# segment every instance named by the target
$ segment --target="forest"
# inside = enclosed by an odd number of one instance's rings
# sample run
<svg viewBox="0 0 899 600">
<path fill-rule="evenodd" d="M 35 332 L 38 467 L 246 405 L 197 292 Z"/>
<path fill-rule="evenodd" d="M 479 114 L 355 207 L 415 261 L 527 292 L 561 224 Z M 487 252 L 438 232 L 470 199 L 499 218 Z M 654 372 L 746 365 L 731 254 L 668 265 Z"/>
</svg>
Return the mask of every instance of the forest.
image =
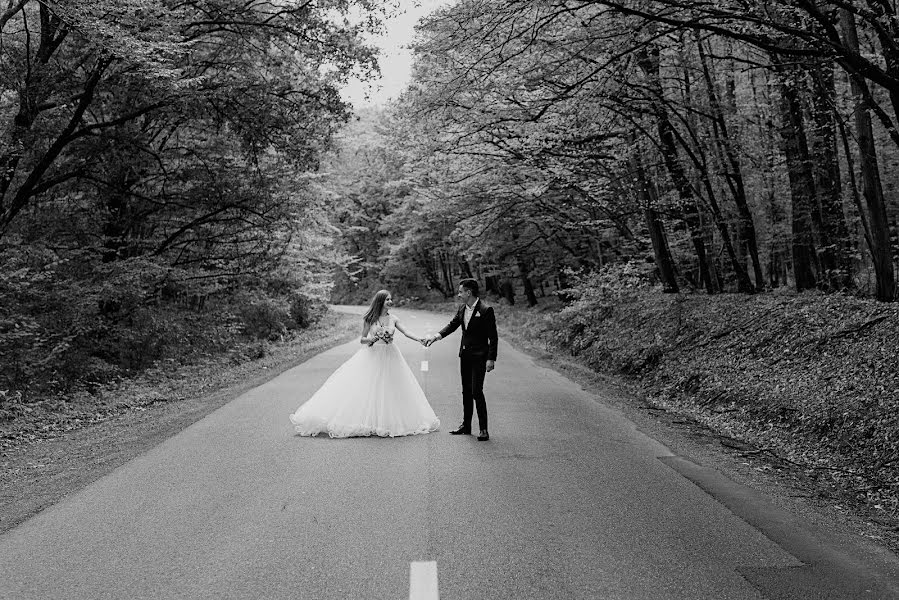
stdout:
<svg viewBox="0 0 899 600">
<path fill-rule="evenodd" d="M 182 360 L 199 350 L 220 353 L 240 336 L 266 339 L 306 325 L 327 293 L 332 272 L 347 262 L 335 246 L 319 171 L 337 130 L 348 120 L 352 108 L 340 98 L 339 89 L 350 73 L 372 74 L 378 66 L 362 35 L 377 28 L 382 11 L 378 2 L 324 2 L 100 0 L 51 2 L 16 0 L 7 2 L 0 17 L 2 33 L 0 193 L 0 388 L 8 403 L 33 401 L 141 371 L 162 359 Z"/>
<path fill-rule="evenodd" d="M 736 357 L 776 351 L 784 339 L 816 361 L 820 347 L 852 357 L 855 346 L 829 346 L 831 341 L 888 339 L 896 328 L 899 191 L 899 15 L 890 0 L 619 0 L 459 1 L 424 18 L 417 28 L 412 81 L 392 104 L 355 113 L 339 94 L 349 75 L 376 76 L 377 52 L 365 41 L 400 4 L 363 0 L 5 0 L 0 11 L 0 123 L 0 418 L 13 419 L 24 407 L 140 372 L 164 360 L 187 362 L 199 353 L 222 353 L 237 343 L 283 339 L 318 318 L 326 302 L 363 303 L 384 286 L 405 302 L 440 303 L 452 298 L 460 277 L 476 277 L 493 300 L 515 310 L 548 340 L 605 368 L 653 378 L 664 370 L 666 351 L 692 342 L 701 372 L 675 372 L 653 389 L 672 394 L 708 394 L 706 407 L 730 410 L 744 400 L 710 343 L 730 343 Z M 877 345 L 815 405 L 802 398 L 821 389 L 800 387 L 788 402 L 772 392 L 791 376 L 777 371 L 753 398 L 765 401 L 758 415 L 798 428 L 835 449 L 864 449 L 861 486 L 896 499 L 899 435 L 895 349 Z M 655 332 L 614 329 L 639 308 Z M 738 337 L 760 324 L 787 337 L 757 341 Z M 640 347 L 601 345 L 613 329 Z M 678 327 L 659 338 L 676 312 Z"/>
<path fill-rule="evenodd" d="M 899 143 L 899 28 L 895 4 L 880 0 L 682 2 L 678 0 L 607 1 L 479 2 L 461 0 L 419 24 L 412 83 L 394 105 L 358 116 L 332 169 L 339 184 L 337 220 L 345 250 L 361 260 L 335 283 L 334 296 L 361 303 L 378 286 L 389 285 L 415 298 L 452 297 L 460 277 L 482 280 L 514 339 L 536 350 L 573 357 L 596 372 L 624 377 L 659 410 L 685 413 L 720 435 L 753 442 L 749 457 L 761 453 L 881 515 L 899 509 L 899 354 L 892 341 L 899 332 L 896 283 Z"/>
<path fill-rule="evenodd" d="M 410 288 L 420 284 L 451 296 L 454 277 L 478 273 L 497 292 L 514 284 L 529 305 L 536 305 L 536 288 L 565 289 L 571 274 L 629 263 L 667 291 L 758 293 L 781 287 L 849 293 L 889 302 L 895 300 L 896 226 L 897 84 L 894 12 L 889 2 L 632 2 L 460 2 L 420 25 L 413 82 L 393 108 L 369 119 L 369 129 L 385 136 L 377 143 L 358 135 L 343 173 L 358 177 L 362 187 L 344 196 L 348 249 L 372 259 L 363 274 L 379 278 L 414 273 Z M 395 225 L 376 240 L 361 231 L 389 216 Z"/>
</svg>

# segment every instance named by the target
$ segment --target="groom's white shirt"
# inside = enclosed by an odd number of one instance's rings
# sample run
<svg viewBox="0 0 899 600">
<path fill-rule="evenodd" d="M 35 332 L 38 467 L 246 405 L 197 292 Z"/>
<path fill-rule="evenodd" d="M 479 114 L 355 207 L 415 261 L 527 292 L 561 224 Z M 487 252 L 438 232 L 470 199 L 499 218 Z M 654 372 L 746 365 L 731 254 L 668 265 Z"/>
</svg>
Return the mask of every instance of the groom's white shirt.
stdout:
<svg viewBox="0 0 899 600">
<path fill-rule="evenodd" d="M 474 308 L 477 304 L 477 300 L 470 306 L 466 303 L 463 320 L 464 319 L 465 328 L 467 329 L 469 324 L 470 319 L 474 312 Z"/>
</svg>

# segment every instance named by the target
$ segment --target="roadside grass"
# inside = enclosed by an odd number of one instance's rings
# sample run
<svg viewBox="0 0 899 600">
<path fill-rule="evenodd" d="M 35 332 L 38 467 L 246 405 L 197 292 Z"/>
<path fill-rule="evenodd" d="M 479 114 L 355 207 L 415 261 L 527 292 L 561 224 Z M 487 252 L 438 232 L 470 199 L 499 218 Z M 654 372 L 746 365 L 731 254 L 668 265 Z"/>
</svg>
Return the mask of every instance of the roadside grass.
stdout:
<svg viewBox="0 0 899 600">
<path fill-rule="evenodd" d="M 554 298 L 541 298 L 537 307 L 502 306 L 500 328 L 507 339 L 539 356 L 561 356 L 630 389 L 653 408 L 682 416 L 718 435 L 722 444 L 748 458 L 762 459 L 796 474 L 836 504 L 849 505 L 891 533 L 890 545 L 895 549 L 899 540 L 899 344 L 899 306 L 843 295 L 772 293 L 752 296 L 738 295 L 664 294 L 655 290 L 641 289 L 614 296 L 586 295 L 566 306 Z"/>
<path fill-rule="evenodd" d="M 6 408 L 13 414 L 0 421 L 0 449 L 5 451 L 39 439 L 47 439 L 81 427 L 101 422 L 125 411 L 135 410 L 139 411 L 158 404 L 184 402 L 239 382 L 262 369 L 274 374 L 280 366 L 292 364 L 299 357 L 308 356 L 326 347 L 347 340 L 358 331 L 358 317 L 328 310 L 321 319 L 307 329 L 294 332 L 279 341 L 248 341 L 234 345 L 228 352 L 219 354 L 204 353 L 185 363 L 166 361 L 142 372 L 134 377 L 107 383 L 91 390 L 83 389 L 70 394 L 52 396 L 42 401 Z"/>
<path fill-rule="evenodd" d="M 36 403 L 17 409 L 16 418 L 3 420 L 0 428 L 0 533 L 8 530 L 73 491 L 81 488 L 170 437 L 238 396 L 327 349 L 348 341 L 359 334 L 359 316 L 327 311 L 319 321 L 278 341 L 237 343 L 228 353 L 201 356 L 186 364 L 163 363 L 133 378 L 107 384 L 94 390 Z"/>
</svg>

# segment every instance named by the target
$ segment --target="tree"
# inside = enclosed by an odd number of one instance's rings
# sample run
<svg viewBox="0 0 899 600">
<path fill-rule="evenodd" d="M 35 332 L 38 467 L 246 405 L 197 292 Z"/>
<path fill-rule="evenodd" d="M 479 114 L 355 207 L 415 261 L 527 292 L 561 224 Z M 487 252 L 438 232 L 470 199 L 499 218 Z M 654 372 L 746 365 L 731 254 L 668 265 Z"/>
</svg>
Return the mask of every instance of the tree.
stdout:
<svg viewBox="0 0 899 600">
<path fill-rule="evenodd" d="M 835 65 L 845 70 L 884 129 L 871 134 L 899 139 L 872 86 L 891 90 L 890 69 L 852 48 L 851 38 L 834 30 L 843 9 L 866 22 L 866 41 L 889 59 L 892 42 L 874 35 L 894 25 L 857 7 L 823 3 L 821 15 L 810 5 L 775 2 L 771 13 L 735 2 L 695 5 L 659 0 L 655 2 L 460 2 L 422 24 L 414 81 L 397 112 L 415 136 L 407 136 L 411 164 L 421 165 L 416 190 L 441 190 L 440 199 L 482 197 L 483 213 L 511 205 L 527 216 L 525 228 L 549 214 L 547 198 L 563 198 L 551 190 L 583 190 L 577 208 L 600 205 L 607 209 L 600 219 L 621 233 L 637 231 L 636 252 L 655 241 L 654 258 L 666 262 L 659 230 L 665 231 L 672 262 L 684 261 L 684 232 L 695 258 L 679 270 L 656 264 L 669 282 L 673 272 L 712 291 L 731 288 L 750 293 L 769 282 L 779 285 L 788 266 L 797 289 L 842 289 L 864 279 L 852 277 L 851 241 L 847 226 L 854 207 L 845 205 L 836 136 L 848 114 L 841 103 L 850 90 L 832 74 Z M 863 218 L 881 299 L 891 299 L 894 289 L 886 205 L 876 194 L 877 147 L 856 154 L 869 184 Z M 643 171 L 666 175 L 649 186 L 622 186 L 619 182 L 639 178 L 625 148 L 638 142 L 644 150 Z M 565 235 L 548 235 L 554 248 L 578 248 L 569 234 L 578 229 L 575 219 Z M 572 253 L 602 265 L 606 249 L 595 237 L 586 246 L 601 250 Z M 634 220 L 647 204 L 645 190 L 656 188 L 655 215 Z M 483 242 L 458 248 L 494 260 L 493 250 Z M 433 161 L 457 161 L 446 177 L 433 168 Z M 778 82 L 775 98 L 758 87 L 766 79 Z M 510 234 L 524 231 L 504 222 Z M 520 270 L 513 260 L 508 273 Z M 862 127 L 854 137 L 865 140 Z"/>
<path fill-rule="evenodd" d="M 58 0 L 14 0 L 1 10 L 0 88 L 0 252 L 5 270 L 21 268 L 45 286 L 23 284 L 17 276 L 1 280 L 0 297 L 24 299 L 0 309 L 3 323 L 31 323 L 33 335 L 15 341 L 33 369 L 50 373 L 65 360 L 74 365 L 66 371 L 91 377 L 89 365 L 100 363 L 105 377 L 118 368 L 144 368 L 166 344 L 182 344 L 189 336 L 166 338 L 183 306 L 200 312 L 210 294 L 227 308 L 241 301 L 238 292 L 268 303 L 270 296 L 327 295 L 331 272 L 345 262 L 324 213 L 327 198 L 315 176 L 338 128 L 348 119 L 350 107 L 340 100 L 339 87 L 352 71 L 371 74 L 376 68 L 375 53 L 362 39 L 387 9 L 370 0 L 326 0 L 318 3 L 260 0 Z M 68 294 L 78 297 L 56 321 L 44 310 Z M 30 379 L 0 368 L 0 378 L 18 385 Z M 50 290 L 47 301 L 25 290 Z M 41 368 L 32 359 L 45 353 Z M 49 378 L 34 376 L 35 386 Z"/>
<path fill-rule="evenodd" d="M 851 79 L 855 97 L 865 99 L 856 117 L 856 135 L 866 192 L 869 248 L 877 277 L 877 298 L 886 301 L 895 299 L 896 289 L 886 213 L 882 196 L 875 181 L 876 159 L 872 146 L 866 142 L 869 137 L 864 112 L 874 111 L 894 145 L 899 143 L 899 129 L 895 126 L 899 112 L 899 28 L 896 9 L 891 3 L 839 2 L 790 2 L 782 0 L 761 4 L 751 4 L 735 1 L 695 4 L 687 4 L 674 0 L 655 0 L 639 3 L 628 1 L 586 0 L 577 4 L 582 8 L 607 7 L 621 13 L 675 29 L 702 30 L 761 49 L 778 58 L 774 61 L 786 66 L 798 59 L 837 64 Z M 800 288 L 809 285 L 808 242 L 803 240 L 795 250 L 793 259 L 798 261 Z M 859 22 L 872 52 L 860 52 L 858 29 Z M 877 88 L 884 91 L 893 113 L 891 117 L 878 100 Z M 828 224 L 833 225 L 836 212 L 828 207 Z M 801 143 L 790 141 L 787 147 L 800 151 Z M 795 193 L 805 186 L 797 181 L 793 187 Z M 795 99 L 787 98 L 786 103 L 796 109 Z M 788 126 L 793 133 L 799 131 L 795 122 Z M 797 196 L 801 205 L 808 190 Z M 791 94 L 791 89 L 781 88 L 784 93 Z"/>
</svg>

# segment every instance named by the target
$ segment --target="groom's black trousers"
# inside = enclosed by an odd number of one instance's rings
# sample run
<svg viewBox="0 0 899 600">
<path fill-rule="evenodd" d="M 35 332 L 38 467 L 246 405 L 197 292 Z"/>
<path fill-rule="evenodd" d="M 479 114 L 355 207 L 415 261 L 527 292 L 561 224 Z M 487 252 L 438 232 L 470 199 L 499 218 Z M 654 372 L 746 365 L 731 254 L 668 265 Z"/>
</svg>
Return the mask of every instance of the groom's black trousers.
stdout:
<svg viewBox="0 0 899 600">
<path fill-rule="evenodd" d="M 483 389 L 486 373 L 486 366 L 487 360 L 486 356 L 471 356 L 463 352 L 460 360 L 463 401 L 463 427 L 470 429 L 473 415 L 473 406 L 477 410 L 479 430 L 488 430 L 488 420 L 486 402 Z"/>
</svg>

